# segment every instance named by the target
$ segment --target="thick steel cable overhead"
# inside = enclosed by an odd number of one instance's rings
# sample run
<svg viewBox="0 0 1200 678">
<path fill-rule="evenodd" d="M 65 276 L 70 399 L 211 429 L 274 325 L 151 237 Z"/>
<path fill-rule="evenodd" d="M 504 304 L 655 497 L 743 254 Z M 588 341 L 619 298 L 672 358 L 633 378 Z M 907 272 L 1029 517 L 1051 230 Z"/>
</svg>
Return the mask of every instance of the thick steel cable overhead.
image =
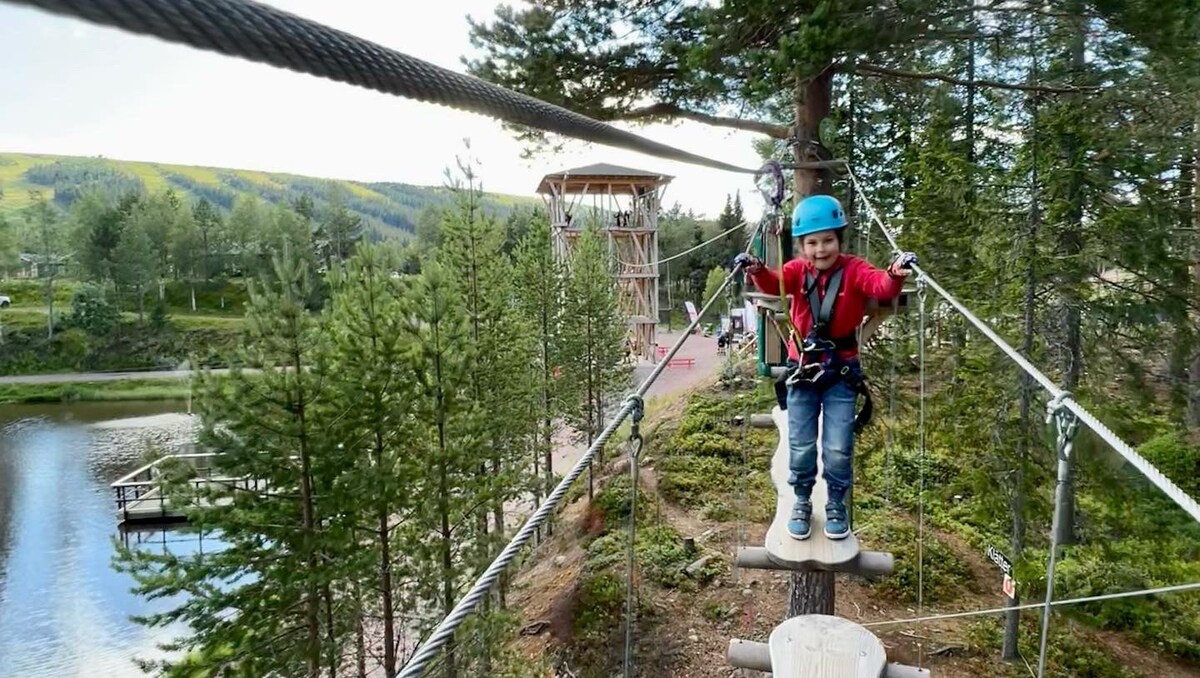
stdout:
<svg viewBox="0 0 1200 678">
<path fill-rule="evenodd" d="M 566 109 L 465 74 L 458 73 L 293 14 L 248 0 L 1 0 L 173 42 L 430 103 L 439 104 L 591 142 L 622 148 L 666 159 L 737 173 L 754 173 L 748 169 L 684 151 L 620 129 Z"/>
</svg>

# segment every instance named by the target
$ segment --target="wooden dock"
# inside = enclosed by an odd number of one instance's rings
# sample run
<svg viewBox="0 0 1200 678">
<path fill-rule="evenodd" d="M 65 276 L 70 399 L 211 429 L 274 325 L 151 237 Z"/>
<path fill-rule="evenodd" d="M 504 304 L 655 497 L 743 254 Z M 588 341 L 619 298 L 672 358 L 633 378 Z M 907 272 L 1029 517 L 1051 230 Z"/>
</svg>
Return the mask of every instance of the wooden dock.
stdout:
<svg viewBox="0 0 1200 678">
<path fill-rule="evenodd" d="M 183 506 L 162 490 L 163 472 L 168 466 L 182 463 L 188 467 L 189 476 L 186 481 L 196 488 L 215 484 L 247 490 L 260 490 L 260 482 L 254 479 L 232 477 L 221 475 L 216 465 L 216 455 L 204 453 L 166 455 L 129 473 L 112 483 L 116 504 L 116 512 L 119 524 L 161 524 L 187 521 L 187 509 L 202 507 L 203 503 Z"/>
</svg>

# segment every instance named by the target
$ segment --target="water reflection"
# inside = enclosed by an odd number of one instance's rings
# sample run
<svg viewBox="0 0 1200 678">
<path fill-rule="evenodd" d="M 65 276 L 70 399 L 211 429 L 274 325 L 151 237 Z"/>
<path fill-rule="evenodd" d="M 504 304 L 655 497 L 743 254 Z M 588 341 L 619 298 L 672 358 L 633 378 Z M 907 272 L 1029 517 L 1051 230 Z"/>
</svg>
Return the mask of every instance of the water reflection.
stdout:
<svg viewBox="0 0 1200 678">
<path fill-rule="evenodd" d="M 71 405 L 0 407 L 0 676 L 108 676 L 119 678 L 143 675 L 131 659 L 158 657 L 155 643 L 169 640 L 178 629 L 147 629 L 130 621 L 130 616 L 170 609 L 178 600 L 146 601 L 130 592 L 133 580 L 111 568 L 115 538 L 149 551 L 189 554 L 218 549 L 214 539 L 180 531 L 140 531 L 123 534 L 118 530 L 109 483 L 138 465 L 148 442 L 166 451 L 188 439 L 191 424 L 187 415 L 159 416 L 181 411 L 180 403 Z M 133 420 L 129 417 L 152 417 L 148 420 Z"/>
</svg>

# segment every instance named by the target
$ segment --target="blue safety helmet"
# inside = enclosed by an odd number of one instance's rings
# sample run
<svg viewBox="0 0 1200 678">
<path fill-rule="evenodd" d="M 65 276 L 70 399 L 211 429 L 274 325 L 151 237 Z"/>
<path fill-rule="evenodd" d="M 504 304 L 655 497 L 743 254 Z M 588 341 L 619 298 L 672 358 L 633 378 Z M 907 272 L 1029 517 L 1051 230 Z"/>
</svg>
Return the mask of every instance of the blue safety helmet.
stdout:
<svg viewBox="0 0 1200 678">
<path fill-rule="evenodd" d="M 847 224 L 845 214 L 841 204 L 835 197 L 828 195 L 812 195 L 799 202 L 793 211 L 792 226 L 792 237 L 798 237 L 822 231 L 844 228 Z"/>
</svg>

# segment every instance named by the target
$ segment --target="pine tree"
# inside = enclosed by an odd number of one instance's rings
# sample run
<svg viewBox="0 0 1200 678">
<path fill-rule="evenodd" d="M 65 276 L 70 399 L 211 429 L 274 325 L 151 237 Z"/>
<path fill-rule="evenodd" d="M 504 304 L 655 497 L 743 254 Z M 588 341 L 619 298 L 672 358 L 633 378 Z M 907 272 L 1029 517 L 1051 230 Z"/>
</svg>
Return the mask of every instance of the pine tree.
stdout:
<svg viewBox="0 0 1200 678">
<path fill-rule="evenodd" d="M 553 438 L 561 412 L 563 382 L 560 378 L 563 367 L 562 327 L 563 267 L 553 254 L 549 222 L 543 213 L 531 219 L 526 233 L 516 246 L 514 272 L 518 311 L 521 321 L 529 324 L 533 331 L 532 360 L 521 361 L 526 366 L 529 383 L 536 387 L 528 404 L 528 419 L 535 423 L 530 446 L 532 450 L 531 464 L 535 503 L 540 503 L 543 491 L 547 496 L 554 486 L 553 459 Z M 543 481 L 539 485 L 539 463 Z"/>
<path fill-rule="evenodd" d="M 458 168 L 462 179 L 452 178 L 450 186 L 456 198 L 455 208 L 446 212 L 442 228 L 443 240 L 438 255 L 446 271 L 453 276 L 455 287 L 462 292 L 471 338 L 470 352 L 474 365 L 470 386 L 487 430 L 478 458 L 480 462 L 480 491 L 488 494 L 495 548 L 499 547 L 505 532 L 504 503 L 523 494 L 526 468 L 523 463 L 532 424 L 524 407 L 532 398 L 532 384 L 527 378 L 526 367 L 533 348 L 530 326 L 517 310 L 511 261 L 503 251 L 505 232 L 503 225 L 482 212 L 482 191 L 471 160 L 459 159 Z"/>
<path fill-rule="evenodd" d="M 192 630 L 179 641 L 166 647 L 186 651 L 182 660 L 165 662 L 160 666 L 168 677 L 207 674 L 318 676 L 347 643 L 348 628 L 332 610 L 329 589 L 345 577 L 343 562 L 357 549 L 344 522 L 346 515 L 323 494 L 345 467 L 341 452 L 329 436 L 334 408 L 324 401 L 329 372 L 323 356 L 326 350 L 318 323 L 303 305 L 309 283 L 305 265 L 285 255 L 275 261 L 275 278 L 252 288 L 241 361 L 262 366 L 263 372 L 251 375 L 235 368 L 228 381 L 200 374 L 201 446 L 217 455 L 217 465 L 224 476 L 249 480 L 189 489 L 187 484 L 166 486 L 175 501 L 202 499 L 207 505 L 189 509 L 189 521 L 200 531 L 219 534 L 225 549 L 188 558 L 123 549 L 120 564 L 137 579 L 140 593 L 154 598 L 184 592 L 188 597 L 174 609 L 142 619 L 153 627 L 184 620 Z"/>
<path fill-rule="evenodd" d="M 39 259 L 39 273 L 45 280 L 44 296 L 47 306 L 47 337 L 52 338 L 54 334 L 53 283 L 59 273 L 60 266 L 66 247 L 60 214 L 44 197 L 40 191 L 31 191 L 32 204 L 26 210 L 25 216 L 31 232 L 28 239 L 35 248 Z"/>
<path fill-rule="evenodd" d="M 410 444 L 414 431 L 414 382 L 404 359 L 406 341 L 401 283 L 391 276 L 399 263 L 396 251 L 368 245 L 345 263 L 344 273 L 335 281 L 330 326 L 332 345 L 329 368 L 337 377 L 330 382 L 331 397 L 344 412 L 335 421 L 334 434 L 347 461 L 352 462 L 341 482 L 329 490 L 340 497 L 339 504 L 353 505 L 358 513 L 353 541 L 360 546 L 351 557 L 360 564 L 352 569 L 358 575 L 349 594 L 356 606 L 355 632 L 360 634 L 367 615 L 382 624 L 382 670 L 387 677 L 395 676 L 403 610 L 411 603 L 403 593 L 411 570 L 411 555 L 420 551 L 413 532 L 402 529 L 418 506 L 412 489 L 422 481 L 423 466 Z M 373 591 L 378 595 L 366 600 L 362 591 Z"/>
<path fill-rule="evenodd" d="M 599 229 L 594 225 L 588 225 L 579 235 L 570 256 L 563 300 L 563 379 L 565 391 L 566 419 L 590 447 L 604 426 L 606 408 L 619 389 L 627 388 L 632 367 L 627 361 L 626 345 L 627 325 L 620 313 L 615 270 L 603 246 Z M 589 473 L 589 498 L 593 492 L 592 477 Z"/>
<path fill-rule="evenodd" d="M 412 440 L 413 453 L 424 462 L 423 481 L 407 488 L 419 507 L 413 527 L 425 548 L 414 564 L 418 609 L 438 610 L 443 616 L 453 609 L 461 586 L 477 564 L 488 555 L 486 526 L 477 521 L 481 480 L 479 470 L 480 451 L 490 432 L 483 421 L 480 403 L 473 397 L 472 379 L 476 368 L 471 342 L 471 328 L 464 297 L 444 267 L 435 260 L 425 262 L 419 275 L 413 280 L 405 296 L 406 368 L 410 370 L 418 390 L 414 404 L 417 430 Z M 447 678 L 457 677 L 464 658 L 457 653 L 458 641 L 453 639 L 446 645 L 441 660 Z M 426 617 L 419 623 L 423 635 L 433 627 Z"/>
</svg>

